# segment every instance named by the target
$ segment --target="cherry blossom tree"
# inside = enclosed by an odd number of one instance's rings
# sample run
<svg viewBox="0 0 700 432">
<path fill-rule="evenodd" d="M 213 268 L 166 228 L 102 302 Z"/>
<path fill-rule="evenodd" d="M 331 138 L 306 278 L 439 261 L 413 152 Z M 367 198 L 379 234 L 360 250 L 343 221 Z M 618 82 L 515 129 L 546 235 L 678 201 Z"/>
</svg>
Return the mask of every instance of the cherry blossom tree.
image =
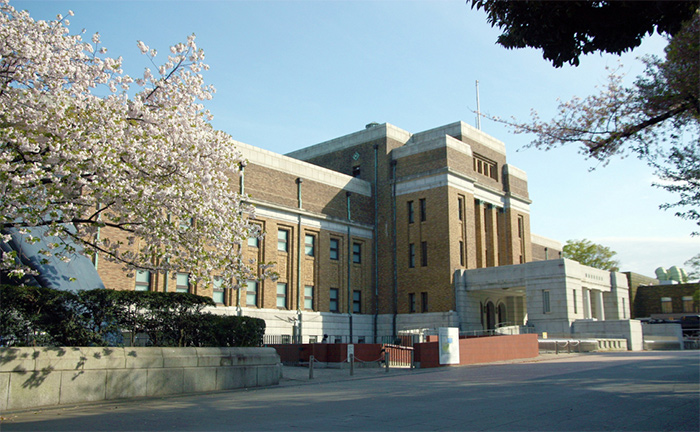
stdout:
<svg viewBox="0 0 700 432">
<path fill-rule="evenodd" d="M 109 58 L 100 44 L 99 33 L 85 41 L 82 35 L 70 35 L 68 18 L 58 15 L 54 21 L 34 21 L 26 11 L 17 11 L 5 0 L 0 2 L 0 228 L 3 242 L 10 241 L 10 232 L 22 233 L 26 242 L 43 242 L 42 254 L 67 260 L 79 248 L 89 255 L 97 254 L 124 265 L 128 271 L 140 270 L 188 272 L 193 282 L 209 283 L 214 274 L 223 277 L 225 286 L 266 275 L 270 266 L 244 262 L 240 246 L 249 237 L 261 235 L 250 221 L 254 211 L 237 192 L 239 170 L 244 159 L 229 135 L 211 128 L 211 114 L 202 104 L 213 97 L 214 88 L 204 84 L 201 72 L 208 68 L 193 35 L 170 48 L 166 61 L 154 70 L 146 69 L 141 77 L 133 78 L 122 71 L 122 58 Z M 1 268 L 17 277 L 32 271 L 18 261 L 16 252 L 3 252 Z M 137 48 L 155 64 L 156 52 L 139 40 Z"/>
</svg>

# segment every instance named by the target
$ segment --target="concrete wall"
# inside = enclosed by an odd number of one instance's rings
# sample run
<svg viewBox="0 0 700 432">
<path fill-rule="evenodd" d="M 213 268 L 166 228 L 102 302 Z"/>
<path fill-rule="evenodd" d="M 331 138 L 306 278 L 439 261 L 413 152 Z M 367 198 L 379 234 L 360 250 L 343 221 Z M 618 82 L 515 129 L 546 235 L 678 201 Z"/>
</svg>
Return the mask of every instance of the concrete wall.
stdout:
<svg viewBox="0 0 700 432">
<path fill-rule="evenodd" d="M 671 349 L 676 350 L 684 348 L 682 329 L 680 323 L 656 323 L 652 324 L 646 323 L 642 323 L 642 328 L 644 344 L 644 349 L 651 350 L 664 350 Z"/>
<path fill-rule="evenodd" d="M 589 338 L 599 338 L 608 339 L 617 337 L 626 339 L 628 349 L 634 351 L 639 351 L 643 350 L 643 335 L 641 322 L 637 320 L 612 320 L 600 321 L 578 320 L 573 323 L 572 330 L 572 337 L 576 338 L 580 337 Z"/>
<path fill-rule="evenodd" d="M 0 348 L 0 411 L 128 398 L 147 397 L 275 385 L 279 383 L 281 372 L 279 356 L 273 348 L 144 348 L 70 347 L 44 348 Z"/>
</svg>

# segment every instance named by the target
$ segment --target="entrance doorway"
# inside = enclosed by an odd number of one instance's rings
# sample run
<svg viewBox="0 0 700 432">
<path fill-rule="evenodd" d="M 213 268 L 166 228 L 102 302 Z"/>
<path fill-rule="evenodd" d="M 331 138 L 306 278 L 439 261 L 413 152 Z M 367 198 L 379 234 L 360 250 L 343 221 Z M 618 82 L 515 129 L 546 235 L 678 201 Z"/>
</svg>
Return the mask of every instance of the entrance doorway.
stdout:
<svg viewBox="0 0 700 432">
<path fill-rule="evenodd" d="M 487 330 L 494 330 L 496 327 L 496 314 L 495 307 L 493 303 L 494 302 L 489 301 L 486 305 L 486 318 Z"/>
</svg>

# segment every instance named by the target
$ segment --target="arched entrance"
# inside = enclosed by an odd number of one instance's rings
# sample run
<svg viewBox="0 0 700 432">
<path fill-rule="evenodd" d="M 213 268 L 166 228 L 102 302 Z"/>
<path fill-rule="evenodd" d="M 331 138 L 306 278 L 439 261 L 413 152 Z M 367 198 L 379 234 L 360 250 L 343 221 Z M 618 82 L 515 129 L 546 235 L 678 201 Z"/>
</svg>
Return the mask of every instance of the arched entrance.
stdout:
<svg viewBox="0 0 700 432">
<path fill-rule="evenodd" d="M 502 302 L 498 304 L 498 324 L 503 324 L 507 323 L 507 319 L 506 310 L 505 304 Z"/>
<path fill-rule="evenodd" d="M 486 320 L 487 330 L 492 330 L 496 328 L 496 311 L 493 302 L 489 301 L 488 301 L 486 305 Z"/>
</svg>

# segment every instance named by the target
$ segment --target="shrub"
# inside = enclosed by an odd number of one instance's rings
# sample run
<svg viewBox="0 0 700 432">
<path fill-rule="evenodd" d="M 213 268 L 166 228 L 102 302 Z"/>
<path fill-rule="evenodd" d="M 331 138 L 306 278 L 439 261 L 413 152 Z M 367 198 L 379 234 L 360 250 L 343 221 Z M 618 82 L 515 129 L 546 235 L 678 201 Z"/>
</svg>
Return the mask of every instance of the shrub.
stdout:
<svg viewBox="0 0 700 432">
<path fill-rule="evenodd" d="M 173 293 L 118 291 L 98 289 L 74 293 L 46 288 L 0 285 L 0 346 L 118 346 L 124 344 L 123 333 L 129 335 L 129 345 L 134 345 L 136 334 L 147 335 L 148 345 L 173 347 L 196 346 L 261 346 L 265 329 L 264 320 L 247 317 L 217 315 L 203 312 L 205 307 L 214 305 L 212 299 L 187 293 Z"/>
</svg>

